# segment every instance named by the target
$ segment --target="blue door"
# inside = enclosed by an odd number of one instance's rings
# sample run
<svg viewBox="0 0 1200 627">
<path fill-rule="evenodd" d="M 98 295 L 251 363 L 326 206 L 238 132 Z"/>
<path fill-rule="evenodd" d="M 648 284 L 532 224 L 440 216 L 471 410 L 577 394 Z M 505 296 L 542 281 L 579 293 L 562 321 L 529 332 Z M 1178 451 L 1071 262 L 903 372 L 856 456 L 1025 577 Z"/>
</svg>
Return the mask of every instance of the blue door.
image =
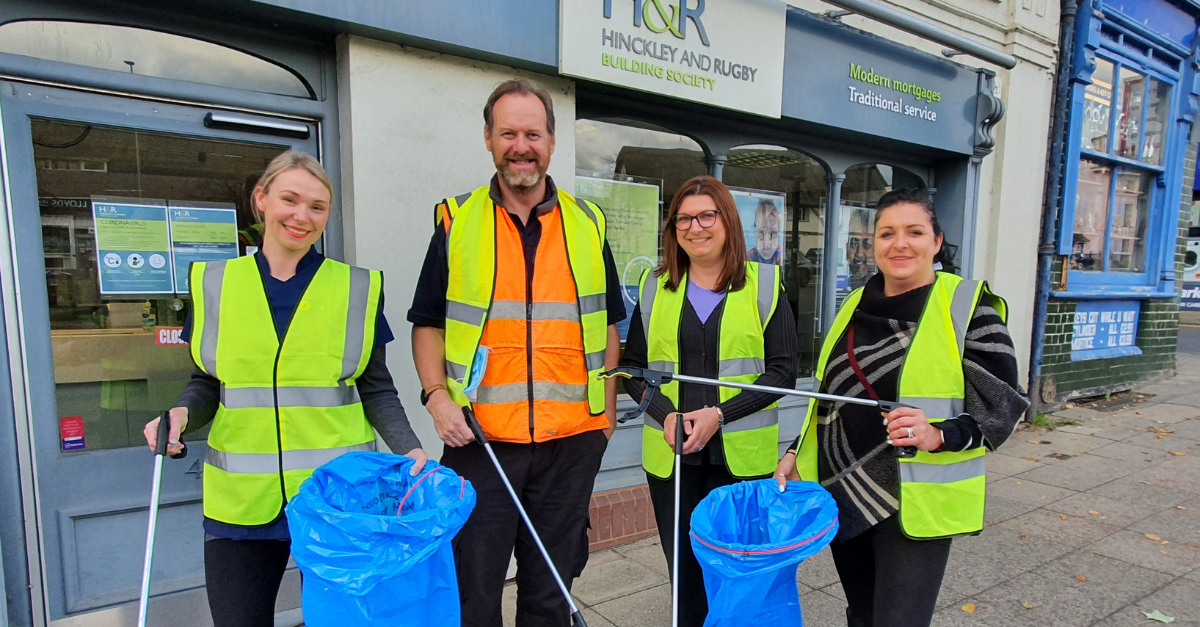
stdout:
<svg viewBox="0 0 1200 627">
<path fill-rule="evenodd" d="M 13 82 L 0 82 L 0 111 L 2 115 L 17 293 L 3 296 L 16 299 L 23 339 L 26 415 L 14 416 L 31 452 L 20 469 L 33 488 L 27 488 L 25 533 L 35 617 L 44 615 L 49 625 L 134 625 L 139 589 L 153 461 L 141 435 L 143 424 L 174 404 L 193 371 L 187 347 L 179 342 L 178 332 L 191 308 L 184 283 L 187 261 L 206 255 L 235 255 L 245 251 L 236 233 L 257 221 L 248 201 L 255 181 L 273 156 L 290 147 L 317 155 L 317 124 L 308 121 L 220 111 Z M 165 462 L 152 591 L 151 625 L 210 625 L 204 589 L 201 478 L 205 433 L 190 436 L 188 459 Z M 286 581 L 278 609 L 298 607 L 298 578 L 293 570 Z"/>
</svg>

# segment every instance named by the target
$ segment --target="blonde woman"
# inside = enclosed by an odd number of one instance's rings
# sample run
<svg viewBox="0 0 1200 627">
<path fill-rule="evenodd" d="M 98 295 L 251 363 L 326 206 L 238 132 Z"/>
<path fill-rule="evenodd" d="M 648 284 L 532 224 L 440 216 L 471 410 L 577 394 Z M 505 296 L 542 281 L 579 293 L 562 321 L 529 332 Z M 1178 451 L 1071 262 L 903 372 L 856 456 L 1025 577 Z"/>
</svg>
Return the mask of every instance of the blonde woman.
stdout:
<svg viewBox="0 0 1200 627">
<path fill-rule="evenodd" d="M 384 346 L 394 338 L 383 315 L 382 274 L 325 258 L 313 248 L 328 222 L 333 198 L 331 181 L 319 162 L 307 154 L 289 151 L 271 161 L 251 196 L 264 224 L 262 246 L 254 255 L 220 262 L 197 262 L 191 267 L 190 286 L 193 308 L 184 330 L 197 368 L 171 414 L 169 453 L 180 452 L 179 435 L 212 424 L 203 474 L 206 585 L 215 627 L 272 627 L 274 603 L 291 550 L 284 506 L 315 468 L 347 451 L 375 449 L 376 430 L 392 451 L 403 452 L 415 460 L 414 475 L 423 467 L 427 458 L 409 424 L 386 365 Z M 146 425 L 144 433 L 151 448 L 156 445 L 157 418 Z"/>
</svg>

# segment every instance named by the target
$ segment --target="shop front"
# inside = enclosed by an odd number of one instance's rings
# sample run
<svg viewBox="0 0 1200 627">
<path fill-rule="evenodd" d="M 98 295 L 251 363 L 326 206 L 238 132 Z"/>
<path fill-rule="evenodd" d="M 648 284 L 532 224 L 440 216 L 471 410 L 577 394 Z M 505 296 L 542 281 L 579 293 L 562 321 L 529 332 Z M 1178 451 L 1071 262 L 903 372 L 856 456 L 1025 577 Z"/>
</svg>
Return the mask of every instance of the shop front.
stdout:
<svg viewBox="0 0 1200 627">
<path fill-rule="evenodd" d="M 1039 395 L 1044 406 L 1057 406 L 1069 399 L 1129 389 L 1144 381 L 1168 376 L 1174 370 L 1180 291 L 1190 278 L 1176 274 L 1187 267 L 1186 248 L 1194 181 L 1195 141 L 1192 135 L 1198 89 L 1195 78 L 1197 9 L 1193 5 L 1160 1 L 1128 3 L 1097 1 L 1080 4 L 1071 71 L 1069 118 L 1062 164 L 1063 193 L 1058 216 L 1057 258 L 1049 284 L 1042 287 L 1048 298 L 1045 339 L 1041 347 Z"/>
<path fill-rule="evenodd" d="M 658 263 L 664 212 L 679 184 L 698 173 L 716 175 L 734 190 L 751 258 L 781 266 L 799 335 L 798 385 L 810 385 L 818 347 L 841 297 L 873 275 L 873 203 L 891 188 L 921 187 L 933 194 L 948 241 L 957 248 L 954 272 L 974 272 L 981 163 L 994 147 L 992 131 L 1003 112 L 993 74 L 904 47 L 772 0 L 680 5 L 680 12 L 649 12 L 662 3 L 524 0 L 509 12 L 481 0 L 462 12 L 443 2 L 388 8 L 320 0 L 226 2 L 219 12 L 187 2 L 173 7 L 14 0 L 0 9 L 0 125 L 6 221 L 0 224 L 0 282 L 4 331 L 0 400 L 11 428 L 0 429 L 0 544 L 8 621 L 15 625 L 133 625 L 136 611 L 152 460 L 140 442 L 142 425 L 174 402 L 192 370 L 178 333 L 190 309 L 184 268 L 191 261 L 245 254 L 244 231 L 254 224 L 248 193 L 269 159 L 289 147 L 318 155 L 333 177 L 339 198 L 321 249 L 332 257 L 385 271 L 388 316 L 399 340 L 390 346 L 389 365 L 416 429 L 434 459 L 442 447 L 421 408 L 404 319 L 430 234 L 434 203 L 485 184 L 495 169 L 481 142 L 481 106 L 495 83 L 519 75 L 551 89 L 559 124 L 551 172 L 558 185 L 599 203 L 609 215 L 611 242 L 631 311 L 638 277 Z M 191 458 L 166 464 L 158 543 L 150 618 L 175 625 L 208 625 L 204 586 L 200 491 L 205 432 L 190 436 Z M 641 485 L 639 420 L 619 427 L 606 455 L 597 491 Z M 298 576 L 292 570 L 279 597 L 280 625 L 299 622 Z M 781 441 L 795 437 L 802 407 L 785 403 Z"/>
</svg>

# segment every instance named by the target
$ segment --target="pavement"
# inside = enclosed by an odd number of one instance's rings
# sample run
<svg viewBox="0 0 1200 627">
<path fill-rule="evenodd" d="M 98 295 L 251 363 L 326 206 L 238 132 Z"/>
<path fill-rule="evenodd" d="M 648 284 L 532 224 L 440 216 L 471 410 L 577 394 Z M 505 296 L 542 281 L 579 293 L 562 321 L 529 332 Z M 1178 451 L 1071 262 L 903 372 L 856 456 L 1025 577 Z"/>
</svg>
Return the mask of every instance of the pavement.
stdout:
<svg viewBox="0 0 1200 627">
<path fill-rule="evenodd" d="M 954 540 L 933 626 L 1121 626 L 1169 624 L 1200 627 L 1200 328 L 1185 329 L 1187 349 L 1179 351 L 1176 378 L 1136 390 L 1129 407 L 1102 410 L 1071 406 L 1050 416 L 1056 421 L 1074 422 L 1052 428 L 1022 427 L 998 452 L 987 457 L 989 487 L 985 530 L 980 536 Z M 664 557 L 656 537 L 594 553 L 572 591 L 590 627 L 665 627 L 670 625 L 670 589 Z M 797 581 L 805 625 L 812 627 L 845 625 L 845 600 L 828 548 L 799 566 Z M 505 625 L 515 625 L 515 586 L 505 589 Z"/>
</svg>

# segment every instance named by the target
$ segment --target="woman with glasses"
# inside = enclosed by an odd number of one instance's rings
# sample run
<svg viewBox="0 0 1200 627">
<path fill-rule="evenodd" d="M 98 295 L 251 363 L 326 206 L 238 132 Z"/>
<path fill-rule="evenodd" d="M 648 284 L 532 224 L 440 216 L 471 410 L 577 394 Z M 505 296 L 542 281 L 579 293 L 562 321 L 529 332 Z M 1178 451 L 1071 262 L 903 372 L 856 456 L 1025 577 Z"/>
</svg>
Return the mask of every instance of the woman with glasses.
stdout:
<svg viewBox="0 0 1200 627">
<path fill-rule="evenodd" d="M 642 276 L 639 301 L 632 318 L 621 366 L 653 369 L 709 378 L 787 388 L 794 387 L 796 368 L 796 335 L 794 319 L 782 287 L 780 267 L 747 261 L 747 248 L 735 202 L 726 186 L 713 177 L 699 176 L 684 183 L 672 200 L 663 237 L 663 262 Z M 768 477 L 775 467 L 778 437 L 777 395 L 672 382 L 654 396 L 644 419 L 643 461 L 664 553 L 670 563 L 673 551 L 674 487 L 673 472 L 681 472 L 679 566 L 669 565 L 673 576 L 680 577 L 679 625 L 701 627 L 708 611 L 701 569 L 687 540 L 693 509 L 711 490 L 741 480 Z M 682 420 L 686 437 L 682 444 L 683 468 L 674 468 L 675 423 Z M 625 390 L 634 398 L 641 398 L 645 390 L 641 381 L 626 379 Z"/>
</svg>

